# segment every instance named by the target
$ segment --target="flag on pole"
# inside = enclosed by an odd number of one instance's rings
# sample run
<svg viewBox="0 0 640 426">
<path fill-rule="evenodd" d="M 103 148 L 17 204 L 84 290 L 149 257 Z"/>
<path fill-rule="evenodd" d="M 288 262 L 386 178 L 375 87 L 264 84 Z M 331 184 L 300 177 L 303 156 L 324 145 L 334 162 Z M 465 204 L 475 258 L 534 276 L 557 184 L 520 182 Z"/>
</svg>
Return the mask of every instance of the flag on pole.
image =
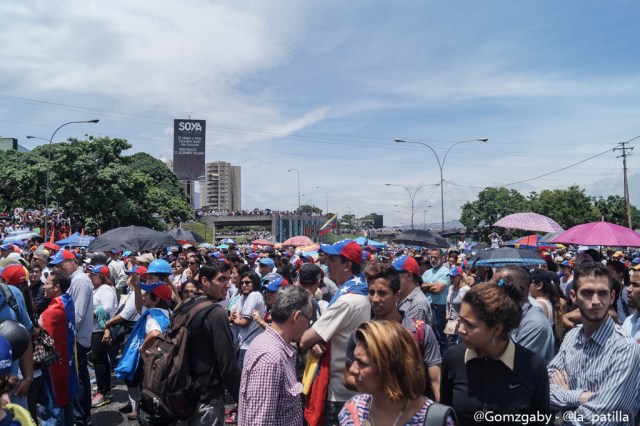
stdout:
<svg viewBox="0 0 640 426">
<path fill-rule="evenodd" d="M 321 227 L 318 233 L 320 236 L 324 236 L 328 234 L 337 224 L 337 213 L 336 213 Z"/>
</svg>

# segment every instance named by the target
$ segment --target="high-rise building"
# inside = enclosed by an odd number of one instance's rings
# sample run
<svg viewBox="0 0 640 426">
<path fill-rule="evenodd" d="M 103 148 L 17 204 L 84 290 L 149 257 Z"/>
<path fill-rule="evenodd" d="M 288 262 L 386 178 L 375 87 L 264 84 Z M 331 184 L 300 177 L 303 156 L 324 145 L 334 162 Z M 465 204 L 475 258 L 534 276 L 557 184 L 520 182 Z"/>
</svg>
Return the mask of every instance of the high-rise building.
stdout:
<svg viewBox="0 0 640 426">
<path fill-rule="evenodd" d="M 233 166 L 229 163 L 220 161 L 205 164 L 205 179 L 200 186 L 200 206 L 205 209 L 238 211 L 241 210 L 241 166 Z"/>
<path fill-rule="evenodd" d="M 195 181 L 191 181 L 179 180 L 179 182 L 186 194 L 188 203 L 195 209 L 197 209 L 200 207 L 197 202 L 198 200 L 198 194 L 195 190 Z M 169 169 L 173 171 L 173 160 L 165 160 L 162 158 L 160 159 L 166 164 Z"/>
</svg>

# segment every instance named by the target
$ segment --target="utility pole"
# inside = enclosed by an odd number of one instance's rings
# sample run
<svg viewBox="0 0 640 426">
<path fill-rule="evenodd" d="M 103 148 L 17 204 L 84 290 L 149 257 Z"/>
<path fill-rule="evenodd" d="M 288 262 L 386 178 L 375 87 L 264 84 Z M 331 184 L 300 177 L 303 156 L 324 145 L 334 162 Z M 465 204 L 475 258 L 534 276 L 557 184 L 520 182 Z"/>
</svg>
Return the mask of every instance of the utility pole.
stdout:
<svg viewBox="0 0 640 426">
<path fill-rule="evenodd" d="M 634 147 L 628 147 L 627 145 L 636 138 L 627 141 L 618 143 L 620 146 L 613 149 L 615 151 L 622 151 L 622 154 L 618 158 L 623 157 L 624 187 L 625 214 L 626 217 L 625 224 L 629 229 L 633 229 L 633 225 L 631 221 L 631 206 L 629 196 L 626 157 L 631 154 L 626 152 L 634 149 Z"/>
</svg>

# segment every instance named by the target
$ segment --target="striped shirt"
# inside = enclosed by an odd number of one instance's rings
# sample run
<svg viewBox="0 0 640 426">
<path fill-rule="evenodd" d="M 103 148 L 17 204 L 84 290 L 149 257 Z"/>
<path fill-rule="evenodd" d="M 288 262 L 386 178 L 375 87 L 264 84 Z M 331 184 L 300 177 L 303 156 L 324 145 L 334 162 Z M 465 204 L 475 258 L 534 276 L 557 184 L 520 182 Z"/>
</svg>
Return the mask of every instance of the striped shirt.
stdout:
<svg viewBox="0 0 640 426">
<path fill-rule="evenodd" d="M 552 408 L 565 411 L 562 417 L 565 425 L 582 425 L 587 424 L 610 425 L 634 425 L 633 421 L 640 407 L 640 350 L 638 346 L 624 330 L 609 317 L 588 339 L 585 339 L 582 325 L 578 325 L 566 335 L 558 353 L 548 366 L 550 378 L 553 371 L 566 371 L 569 379 L 569 389 L 565 390 L 561 386 L 550 383 L 550 400 Z M 581 405 L 579 399 L 583 392 L 595 392 L 585 404 Z"/>
<path fill-rule="evenodd" d="M 264 332 L 259 335 L 254 339 L 245 356 L 239 395 L 238 408 L 238 426 L 248 425 L 255 426 L 259 425 L 270 426 L 295 426 L 303 424 L 303 418 L 301 398 L 302 386 L 296 379 L 296 349 L 271 328 L 267 327 Z"/>
</svg>

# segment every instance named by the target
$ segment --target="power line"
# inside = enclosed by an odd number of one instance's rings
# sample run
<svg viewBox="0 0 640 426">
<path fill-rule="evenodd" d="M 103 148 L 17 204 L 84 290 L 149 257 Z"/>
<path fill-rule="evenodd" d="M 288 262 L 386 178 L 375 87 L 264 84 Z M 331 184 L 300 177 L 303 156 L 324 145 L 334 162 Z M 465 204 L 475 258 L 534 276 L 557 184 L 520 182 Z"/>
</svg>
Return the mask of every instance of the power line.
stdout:
<svg viewBox="0 0 640 426">
<path fill-rule="evenodd" d="M 470 188 L 476 188 L 483 189 L 489 187 L 500 187 L 509 186 L 513 185 L 527 182 L 539 179 L 568 169 L 576 166 L 585 162 L 603 155 L 609 152 L 611 152 L 616 149 L 615 148 L 609 149 L 593 156 L 587 158 L 575 163 L 565 167 L 531 178 L 526 179 L 519 181 L 498 185 L 491 185 L 483 187 L 475 186 L 469 186 L 457 184 L 450 181 L 445 181 L 456 186 Z"/>
</svg>

